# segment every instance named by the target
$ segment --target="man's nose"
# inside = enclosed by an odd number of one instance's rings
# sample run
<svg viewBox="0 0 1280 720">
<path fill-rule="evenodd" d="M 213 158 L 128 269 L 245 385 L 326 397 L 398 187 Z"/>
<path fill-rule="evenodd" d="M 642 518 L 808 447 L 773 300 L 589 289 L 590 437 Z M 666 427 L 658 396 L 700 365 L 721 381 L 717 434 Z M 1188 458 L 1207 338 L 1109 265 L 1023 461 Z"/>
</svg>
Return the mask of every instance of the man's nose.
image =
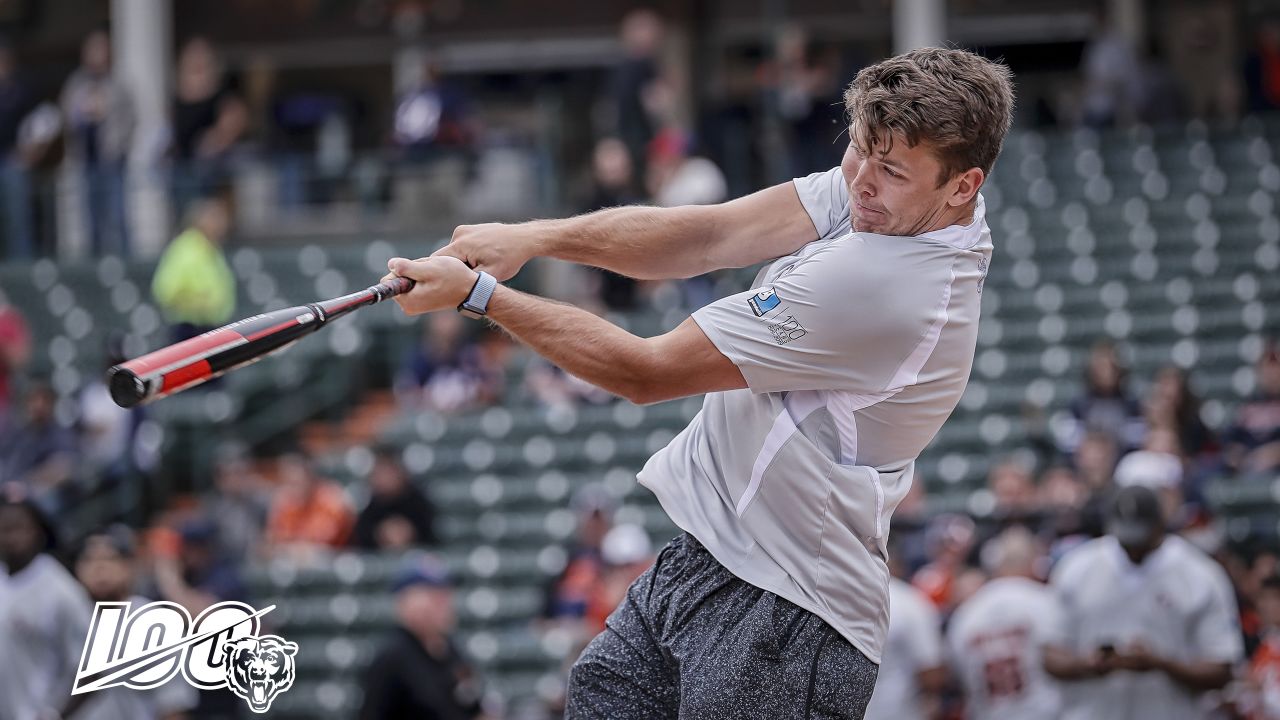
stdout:
<svg viewBox="0 0 1280 720">
<path fill-rule="evenodd" d="M 870 164 L 864 161 L 860 165 L 854 178 L 853 187 L 855 194 L 873 197 L 877 194 L 871 175 Z"/>
</svg>

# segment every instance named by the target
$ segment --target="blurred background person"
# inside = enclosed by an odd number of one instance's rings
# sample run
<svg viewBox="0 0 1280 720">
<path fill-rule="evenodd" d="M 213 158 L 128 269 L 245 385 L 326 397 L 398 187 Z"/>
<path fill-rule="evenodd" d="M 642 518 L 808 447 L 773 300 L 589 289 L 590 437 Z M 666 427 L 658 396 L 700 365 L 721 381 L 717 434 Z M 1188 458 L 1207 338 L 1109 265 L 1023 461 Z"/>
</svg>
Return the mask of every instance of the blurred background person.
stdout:
<svg viewBox="0 0 1280 720">
<path fill-rule="evenodd" d="M 996 463 L 988 473 L 987 486 L 995 501 L 994 515 L 1003 518 L 1025 518 L 1035 513 L 1039 506 L 1039 499 L 1032 469 L 1021 457 L 1010 457 Z"/>
<path fill-rule="evenodd" d="M 1169 430 L 1157 430 L 1148 434 L 1148 440 L 1143 449 L 1128 453 L 1117 465 L 1114 477 L 1116 487 L 1142 486 L 1151 489 L 1158 497 L 1166 529 L 1172 532 L 1182 529 L 1190 521 L 1184 510 L 1185 494 L 1183 485 L 1185 473 L 1184 463 L 1176 451 L 1176 437 Z"/>
<path fill-rule="evenodd" d="M 605 570 L 602 548 L 604 539 L 613 527 L 613 513 L 616 508 L 616 500 L 601 485 L 593 483 L 583 486 L 572 496 L 571 505 L 577 516 L 576 534 L 566 553 L 567 561 L 560 574 L 546 585 L 542 615 L 543 619 L 566 622 L 581 631 L 580 622 L 586 617 L 592 594 L 601 583 Z"/>
<path fill-rule="evenodd" d="M 151 554 L 153 561 L 151 578 L 155 585 L 155 597 L 182 605 L 194 618 L 210 606 L 219 602 L 246 599 L 246 593 L 238 566 L 220 552 L 216 525 L 209 519 L 197 515 L 179 520 L 176 529 L 160 528 L 152 539 Z"/>
<path fill-rule="evenodd" d="M 667 127 L 649 143 L 646 185 L 655 205 L 663 207 L 672 207 L 688 205 L 710 205 L 722 202 L 727 199 L 728 190 L 726 181 L 719 167 L 711 160 L 694 153 L 692 137 L 686 132 L 674 127 Z"/>
<path fill-rule="evenodd" d="M 1280 467 L 1280 346 L 1271 340 L 1256 365 L 1256 392 L 1238 407 L 1224 439 L 1224 460 L 1229 468 L 1246 475 L 1260 475 Z"/>
<path fill-rule="evenodd" d="M 57 396 L 52 387 L 45 381 L 38 381 L 31 384 L 25 393 L 23 417 L 0 438 L 0 481 L 20 488 L 24 495 L 31 498 L 54 516 L 63 511 L 74 498 L 77 490 L 74 483 L 79 454 L 79 445 L 72 430 L 59 420 L 55 411 Z"/>
<path fill-rule="evenodd" d="M 178 519 L 176 528 L 161 527 L 151 536 L 149 545 L 152 561 L 149 580 L 154 585 L 146 590 L 148 596 L 182 605 L 193 618 L 217 602 L 249 600 L 239 565 L 220 551 L 217 527 L 211 520 L 197 515 Z M 239 716 L 243 706 L 239 698 L 224 689 L 199 690 L 196 704 L 188 713 L 195 720 L 222 720 Z"/>
<path fill-rule="evenodd" d="M 0 190 L 3 194 L 4 238 L 5 258 L 30 259 L 35 255 L 36 247 L 31 206 L 32 193 L 29 160 L 22 151 L 19 135 L 21 125 L 35 107 L 37 99 L 20 69 L 15 52 L 9 41 L 0 39 Z"/>
<path fill-rule="evenodd" d="M 236 305 L 236 291 L 235 278 L 228 264 L 222 247 L 230 225 L 230 213 L 226 201 L 218 197 L 209 197 L 198 204 L 192 212 L 190 225 L 166 247 L 156 267 L 152 280 L 152 295 L 172 328 L 173 342 L 189 339 L 231 321 Z"/>
<path fill-rule="evenodd" d="M 1107 519 L 1107 535 L 1080 546 L 1065 556 L 1051 574 L 1051 587 L 1060 604 L 1062 622 L 1045 651 L 1045 670 L 1065 683 L 1063 720 L 1145 720 L 1201 719 L 1210 716 L 1206 692 L 1222 689 L 1231 679 L 1233 665 L 1244 657 L 1231 583 L 1220 566 L 1182 538 L 1167 534 L 1158 497 L 1147 487 L 1131 486 L 1115 492 Z"/>
<path fill-rule="evenodd" d="M 607 208 L 639 204 L 645 200 L 639 192 L 635 164 L 625 142 L 615 137 L 606 137 L 597 142 L 592 153 L 591 177 L 588 195 L 580 208 L 580 212 L 590 212 Z M 633 279 L 605 270 L 600 270 L 600 300 L 611 310 L 630 310 L 636 308 L 638 283 Z"/>
<path fill-rule="evenodd" d="M 75 564 L 75 575 L 94 602 L 128 602 L 132 612 L 151 601 L 135 593 L 138 570 L 137 542 L 133 532 L 123 525 L 114 525 L 90 533 L 82 543 Z M 163 685 L 149 690 L 137 690 L 119 685 L 90 694 L 84 707 L 73 716 L 77 720 L 119 720 L 125 718 L 144 720 L 181 720 L 197 703 L 197 692 L 178 674 Z"/>
<path fill-rule="evenodd" d="M 1083 393 L 1071 404 L 1071 414 L 1074 422 L 1068 425 L 1058 438 L 1059 447 L 1065 452 L 1073 452 L 1088 432 L 1097 432 L 1112 438 L 1122 452 L 1140 445 L 1145 429 L 1141 405 L 1130 393 L 1128 386 L 1128 370 L 1120 359 L 1119 352 L 1114 343 L 1104 340 L 1094 344 L 1090 351 L 1085 372 Z"/>
<path fill-rule="evenodd" d="M 1035 536 L 1023 526 L 1013 526 L 987 542 L 982 549 L 983 565 L 988 568 L 993 578 L 956 609 L 949 622 L 946 636 L 950 662 L 964 694 L 965 716 L 970 720 L 1052 720 L 1059 716 L 1061 701 L 1058 683 L 1043 668 L 1043 645 L 1053 639 L 1060 622 L 1057 600 L 1037 575 L 1037 566 L 1044 557 Z"/>
<path fill-rule="evenodd" d="M 778 29 L 774 43 L 774 60 L 768 71 L 767 95 L 771 110 L 781 122 L 782 138 L 786 148 L 787 164 L 786 177 L 799 177 L 828 169 L 844 135 L 844 122 L 841 109 L 841 86 L 839 54 L 833 50 L 818 47 L 804 27 L 794 24 Z"/>
<path fill-rule="evenodd" d="M 247 448 L 237 443 L 226 443 L 219 447 L 214 459 L 213 490 L 202 497 L 200 514 L 215 524 L 220 555 L 238 563 L 262 556 L 266 550 L 262 542 L 270 505 L 270 497 L 264 480 L 250 462 Z"/>
<path fill-rule="evenodd" d="M 501 371 L 488 362 L 480 344 L 468 334 L 469 329 L 459 314 L 435 314 L 423 320 L 421 339 L 409 352 L 396 377 L 396 396 L 411 408 L 435 410 L 444 413 L 454 413 L 495 402 L 500 397 L 502 386 Z"/>
<path fill-rule="evenodd" d="M 30 332 L 22 313 L 11 304 L 0 288 L 0 433 L 11 427 L 9 423 L 13 412 L 17 381 L 30 361 L 32 350 Z"/>
<path fill-rule="evenodd" d="M 351 540 L 352 546 L 364 550 L 402 550 L 415 546 L 430 546 L 438 543 L 436 528 L 436 509 L 425 493 L 410 480 L 405 470 L 391 448 L 381 448 L 376 451 L 374 463 L 368 477 L 369 500 L 357 515 Z"/>
<path fill-rule="evenodd" d="M 273 499 L 265 531 L 265 540 L 268 553 L 306 561 L 315 560 L 346 544 L 351 532 L 355 517 L 344 491 L 335 483 L 321 476 L 315 471 L 311 459 L 300 453 L 288 453 L 278 458 L 277 465 L 280 485 Z"/>
<path fill-rule="evenodd" d="M 1261 622 L 1261 643 L 1251 656 L 1244 682 L 1244 697 L 1236 706 L 1250 720 L 1274 720 L 1280 717 L 1280 574 L 1273 573 L 1264 578 L 1260 585 L 1258 595 L 1258 611 Z"/>
<path fill-rule="evenodd" d="M 1167 49 L 1167 59 L 1189 114 L 1198 119 L 1231 122 L 1237 118 L 1243 101 L 1240 74 L 1242 62 L 1233 0 L 1174 0 L 1166 4 L 1162 39 Z"/>
<path fill-rule="evenodd" d="M 1143 90 L 1143 70 L 1138 50 L 1117 24 L 1110 13 L 1098 11 L 1095 15 L 1096 27 L 1083 52 L 1080 70 L 1082 82 L 1081 123 L 1087 127 L 1103 128 L 1115 125 L 1126 126 L 1138 119 Z"/>
<path fill-rule="evenodd" d="M 1083 483 L 1087 493 L 1093 495 L 1107 492 L 1111 487 L 1114 477 L 1114 473 L 1120 454 L 1120 450 L 1114 437 L 1104 431 L 1091 431 L 1086 433 L 1077 446 L 1071 456 L 1073 467 Z"/>
<path fill-rule="evenodd" d="M 185 42 L 178 53 L 172 110 L 172 151 L 175 164 L 173 177 L 174 205 L 177 213 L 184 213 L 195 198 L 227 192 L 231 162 L 238 145 L 244 140 L 248 127 L 249 113 L 235 81 L 226 71 L 212 44 L 205 37 L 194 37 Z"/>
<path fill-rule="evenodd" d="M 411 164 L 425 164 L 453 153 L 468 159 L 475 135 L 466 96 L 460 88 L 445 79 L 439 59 L 431 55 L 422 63 L 419 80 L 398 99 L 394 112 L 393 138 L 402 161 Z"/>
<path fill-rule="evenodd" d="M 624 599 L 628 588 L 655 560 L 651 540 L 642 527 L 632 524 L 620 524 L 613 527 L 603 538 L 601 552 L 604 568 L 601 578 L 588 602 L 586 617 L 589 628 L 588 632 L 593 635 L 605 630 L 605 620 Z"/>
<path fill-rule="evenodd" d="M 1206 456 L 1211 456 L 1217 449 L 1217 443 L 1214 433 L 1204 422 L 1201 416 L 1201 402 L 1198 396 L 1193 392 L 1188 374 L 1180 368 L 1168 364 L 1156 372 L 1144 402 L 1144 413 L 1148 430 L 1160 429 L 1169 430 L 1176 435 L 1181 453 L 1194 462 L 1202 460 Z"/>
<path fill-rule="evenodd" d="M 91 250 L 94 256 L 110 253 L 128 256 L 130 251 L 125 209 L 124 170 L 135 127 L 135 113 L 132 97 L 127 88 L 112 72 L 111 40 L 106 30 L 95 30 L 83 40 L 80 66 L 69 76 L 62 90 L 60 101 L 67 133 L 66 161 L 81 183 Z"/>
<path fill-rule="evenodd" d="M 51 522 L 33 502 L 6 499 L 0 494 L 0 648 L 0 720 L 27 720 L 54 717 L 70 717 L 91 695 L 72 696 L 70 692 L 89 627 L 91 608 L 87 593 L 53 555 L 58 545 Z"/>
<path fill-rule="evenodd" d="M 969 569 L 969 557 L 976 539 L 976 527 L 972 519 L 963 515 L 948 513 L 934 516 L 926 526 L 924 542 L 929 560 L 910 576 L 911 584 L 925 594 L 933 605 L 945 616 L 949 614 L 959 600 L 957 590 L 960 580 Z"/>
<path fill-rule="evenodd" d="M 362 682 L 363 698 L 358 717 L 362 720 L 393 720 L 399 718 L 438 718 L 442 720 L 470 720 L 483 717 L 479 679 L 475 671 L 461 654 L 453 639 L 456 619 L 452 584 L 442 565 L 432 557 L 422 556 L 409 562 L 398 574 L 391 588 L 394 598 L 396 627 L 365 671 Z"/>
<path fill-rule="evenodd" d="M 660 55 L 664 41 L 665 30 L 662 18 L 651 9 L 636 9 L 627 14 L 621 22 L 620 37 L 624 57 L 614 66 L 611 91 L 617 135 L 625 145 L 640 174 L 644 175 L 646 150 L 655 133 L 651 109 L 655 87 L 661 75 Z"/>
<path fill-rule="evenodd" d="M 864 717 L 868 720 L 923 720 L 935 717 L 939 711 L 939 696 L 947 680 L 940 615 L 928 596 L 902 578 L 906 573 L 895 541 L 890 548 L 888 565 L 891 575 L 889 583 L 889 623 L 883 657 L 872 696 Z"/>
</svg>

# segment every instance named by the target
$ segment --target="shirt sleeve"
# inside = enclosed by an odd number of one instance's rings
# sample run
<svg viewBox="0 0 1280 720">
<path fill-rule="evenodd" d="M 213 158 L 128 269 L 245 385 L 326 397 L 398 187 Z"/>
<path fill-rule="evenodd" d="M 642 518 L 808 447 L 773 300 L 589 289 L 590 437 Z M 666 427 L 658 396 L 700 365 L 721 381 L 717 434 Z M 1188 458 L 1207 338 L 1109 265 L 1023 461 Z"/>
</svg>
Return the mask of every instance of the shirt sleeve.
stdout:
<svg viewBox="0 0 1280 720">
<path fill-rule="evenodd" d="M 1206 605 L 1193 633 L 1193 643 L 1201 659 L 1230 663 L 1241 661 L 1244 653 L 1238 612 L 1231 585 L 1224 572 L 1216 567 L 1211 567 L 1207 585 L 1208 597 Z"/>
<path fill-rule="evenodd" d="M 913 603 L 915 607 L 912 614 L 916 616 L 916 622 L 911 623 L 911 630 L 908 636 L 910 651 L 916 671 L 937 667 L 943 665 L 943 656 L 940 617 L 935 607 L 923 597 L 916 597 Z"/>
<path fill-rule="evenodd" d="M 1079 630 L 1072 604 L 1071 589 L 1076 583 L 1073 573 L 1074 559 L 1068 553 L 1059 563 L 1050 576 L 1050 594 L 1048 606 L 1053 608 L 1043 619 L 1042 635 L 1041 643 L 1070 649 L 1074 647 Z"/>
<path fill-rule="evenodd" d="M 873 395 L 911 384 L 930 351 L 927 338 L 936 321 L 945 318 L 946 287 L 936 279 L 945 275 L 902 263 L 894 267 L 892 253 L 866 247 L 863 238 L 853 235 L 834 241 L 788 269 L 771 284 L 725 297 L 694 312 L 692 317 L 716 347 L 739 368 L 753 393 L 808 390 L 840 390 Z"/>
<path fill-rule="evenodd" d="M 1038 623 L 1033 630 L 1034 641 L 1038 645 L 1052 644 L 1058 646 L 1065 646 L 1068 641 L 1070 630 L 1067 626 L 1067 619 L 1061 602 L 1056 592 L 1050 591 L 1046 596 L 1045 601 L 1041 606 L 1041 615 Z"/>
<path fill-rule="evenodd" d="M 820 238 L 829 237 L 833 230 L 840 228 L 849 217 L 848 193 L 845 187 L 841 167 L 837 166 L 829 170 L 794 179 L 793 183 L 802 204 L 818 232 Z"/>
</svg>

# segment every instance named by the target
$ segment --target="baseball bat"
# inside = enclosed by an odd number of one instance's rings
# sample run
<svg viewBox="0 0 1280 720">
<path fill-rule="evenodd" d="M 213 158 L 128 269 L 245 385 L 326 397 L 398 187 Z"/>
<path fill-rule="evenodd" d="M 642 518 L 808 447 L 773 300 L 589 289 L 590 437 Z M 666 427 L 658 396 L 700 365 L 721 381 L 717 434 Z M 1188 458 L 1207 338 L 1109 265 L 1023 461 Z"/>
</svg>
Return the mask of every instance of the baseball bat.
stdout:
<svg viewBox="0 0 1280 720">
<path fill-rule="evenodd" d="M 286 347 L 330 322 L 361 307 L 374 304 L 409 291 L 414 285 L 412 280 L 398 277 L 348 295 L 257 315 L 215 329 L 193 338 L 168 346 L 108 369 L 107 382 L 112 398 L 119 406 L 127 408 L 146 403 L 198 385 L 234 369 L 250 364 Z"/>
</svg>

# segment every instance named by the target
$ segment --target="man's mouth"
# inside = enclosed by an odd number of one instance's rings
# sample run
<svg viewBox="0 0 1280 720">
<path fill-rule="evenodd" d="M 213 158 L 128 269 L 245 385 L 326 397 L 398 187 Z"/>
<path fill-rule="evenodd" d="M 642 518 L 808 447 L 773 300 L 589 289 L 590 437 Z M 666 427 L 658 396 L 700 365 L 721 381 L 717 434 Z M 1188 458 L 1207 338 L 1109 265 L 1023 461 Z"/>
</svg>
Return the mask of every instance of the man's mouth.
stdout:
<svg viewBox="0 0 1280 720">
<path fill-rule="evenodd" d="M 860 214 L 884 214 L 884 210 L 879 210 L 868 207 L 858 202 L 855 202 L 855 205 Z"/>
</svg>

